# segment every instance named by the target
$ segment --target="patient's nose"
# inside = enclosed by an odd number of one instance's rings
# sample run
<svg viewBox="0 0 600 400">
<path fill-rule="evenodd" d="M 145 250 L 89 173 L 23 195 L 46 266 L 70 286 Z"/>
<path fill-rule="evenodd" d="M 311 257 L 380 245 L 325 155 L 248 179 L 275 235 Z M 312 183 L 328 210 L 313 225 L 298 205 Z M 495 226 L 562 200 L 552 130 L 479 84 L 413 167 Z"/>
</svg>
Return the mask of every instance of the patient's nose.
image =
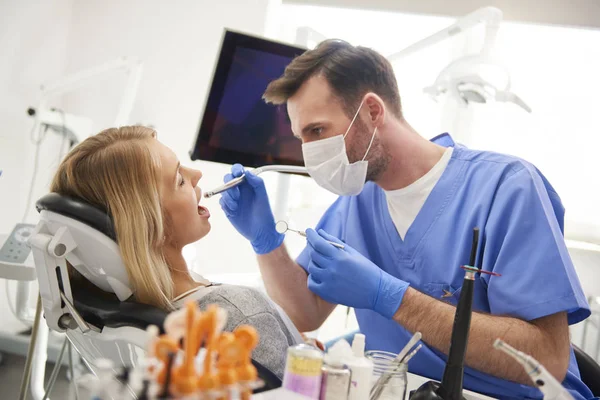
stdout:
<svg viewBox="0 0 600 400">
<path fill-rule="evenodd" d="M 191 178 L 192 184 L 194 187 L 197 186 L 197 185 L 199 181 L 202 177 L 203 176 L 202 172 L 198 170 L 192 169 L 191 172 Z"/>
</svg>

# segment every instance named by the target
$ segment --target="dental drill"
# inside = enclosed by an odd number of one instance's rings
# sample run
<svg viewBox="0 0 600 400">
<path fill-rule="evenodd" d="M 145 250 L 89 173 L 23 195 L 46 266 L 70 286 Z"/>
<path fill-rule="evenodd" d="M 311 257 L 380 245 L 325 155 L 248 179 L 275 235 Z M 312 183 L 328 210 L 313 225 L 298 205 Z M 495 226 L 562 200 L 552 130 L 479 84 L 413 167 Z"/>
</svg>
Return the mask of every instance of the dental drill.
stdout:
<svg viewBox="0 0 600 400">
<path fill-rule="evenodd" d="M 280 172 L 307 174 L 307 171 L 305 167 L 298 166 L 278 165 L 267 165 L 255 169 L 251 171 L 253 174 L 258 175 L 264 172 L 271 172 L 269 171 Z M 216 188 L 211 191 L 205 192 L 204 195 L 205 198 L 209 198 L 215 195 L 223 192 L 237 186 L 242 183 L 245 179 L 245 173 L 238 177 L 233 179 L 223 185 Z"/>
<path fill-rule="evenodd" d="M 428 381 L 420 387 L 410 396 L 410 400 L 463 400 L 463 386 L 464 368 L 470 328 L 475 284 L 477 274 L 488 274 L 494 276 L 501 276 L 495 272 L 481 269 L 482 256 L 477 257 L 479 246 L 479 228 L 475 227 L 473 231 L 473 237 L 469 265 L 460 266 L 465 272 L 460 298 L 456 308 L 447 362 L 441 382 Z M 479 265 L 475 267 L 477 260 Z"/>
<path fill-rule="evenodd" d="M 463 388 L 464 360 L 465 360 L 471 320 L 473 297 L 476 272 L 480 271 L 475 267 L 479 241 L 479 229 L 474 227 L 469 267 L 466 271 L 463 282 L 460 298 L 456 309 L 448 358 L 444 371 L 443 378 L 441 382 L 428 381 L 416 390 L 409 398 L 413 400 L 465 400 L 462 394 Z"/>
<path fill-rule="evenodd" d="M 500 339 L 496 339 L 494 343 L 494 348 L 502 351 L 514 359 L 521 364 L 534 384 L 543 394 L 544 400 L 573 400 L 573 398 L 565 388 L 537 361 L 532 357 L 512 347 Z"/>
</svg>

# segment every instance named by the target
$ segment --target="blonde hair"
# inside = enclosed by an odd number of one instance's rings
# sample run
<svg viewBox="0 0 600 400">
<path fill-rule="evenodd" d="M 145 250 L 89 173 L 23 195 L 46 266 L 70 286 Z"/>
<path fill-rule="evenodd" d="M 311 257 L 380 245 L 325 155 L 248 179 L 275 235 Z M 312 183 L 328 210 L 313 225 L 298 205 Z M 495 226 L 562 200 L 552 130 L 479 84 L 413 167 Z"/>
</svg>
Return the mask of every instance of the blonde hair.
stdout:
<svg viewBox="0 0 600 400">
<path fill-rule="evenodd" d="M 136 301 L 156 306 L 168 310 L 172 309 L 171 301 L 174 291 L 173 282 L 168 265 L 162 251 L 165 240 L 165 221 L 161 207 L 159 186 L 160 178 L 160 158 L 152 152 L 148 144 L 156 137 L 156 132 L 152 129 L 140 126 L 128 126 L 108 129 L 88 138 L 74 148 L 61 163 L 51 185 L 51 191 L 64 195 L 79 198 L 105 211 L 111 216 L 115 230 L 118 244 L 128 275 Z"/>
</svg>

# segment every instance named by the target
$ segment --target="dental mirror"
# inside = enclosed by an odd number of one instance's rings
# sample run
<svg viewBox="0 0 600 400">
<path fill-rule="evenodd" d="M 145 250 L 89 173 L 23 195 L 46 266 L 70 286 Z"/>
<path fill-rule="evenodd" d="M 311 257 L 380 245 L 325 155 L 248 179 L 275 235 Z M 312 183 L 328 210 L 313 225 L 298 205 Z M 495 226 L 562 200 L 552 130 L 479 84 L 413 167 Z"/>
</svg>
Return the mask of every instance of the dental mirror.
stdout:
<svg viewBox="0 0 600 400">
<path fill-rule="evenodd" d="M 306 236 L 305 232 L 289 228 L 289 227 L 286 221 L 280 221 L 277 222 L 275 227 L 277 232 L 281 234 L 285 234 L 288 231 L 294 232 L 304 237 L 306 237 Z M 342 245 L 338 243 L 332 241 L 326 240 L 327 242 L 336 247 L 340 249 L 346 248 Z"/>
</svg>

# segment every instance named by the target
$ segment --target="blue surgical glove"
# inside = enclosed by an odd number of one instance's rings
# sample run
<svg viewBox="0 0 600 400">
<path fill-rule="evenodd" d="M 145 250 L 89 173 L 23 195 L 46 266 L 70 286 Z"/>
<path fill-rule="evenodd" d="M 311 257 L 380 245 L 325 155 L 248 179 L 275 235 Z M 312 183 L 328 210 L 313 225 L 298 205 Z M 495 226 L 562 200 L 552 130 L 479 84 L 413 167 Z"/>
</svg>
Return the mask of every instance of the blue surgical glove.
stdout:
<svg viewBox="0 0 600 400">
<path fill-rule="evenodd" d="M 340 240 L 319 229 L 319 233 L 309 228 L 306 232 L 308 242 L 310 246 L 310 261 L 308 267 L 308 287 L 311 291 L 330 303 L 341 304 L 355 308 L 372 310 L 387 318 L 391 319 L 399 308 L 409 284 L 387 273 L 350 246 L 346 244 L 344 249 L 338 249 L 326 241 L 327 240 L 343 244 Z"/>
<path fill-rule="evenodd" d="M 284 239 L 284 235 L 277 232 L 275 228 L 275 222 L 264 183 L 262 179 L 243 168 L 240 164 L 234 164 L 231 173 L 224 177 L 225 183 L 245 173 L 245 180 L 241 184 L 222 193 L 220 204 L 228 219 L 240 234 L 250 241 L 254 251 L 258 254 L 266 254 L 279 247 Z"/>
</svg>

